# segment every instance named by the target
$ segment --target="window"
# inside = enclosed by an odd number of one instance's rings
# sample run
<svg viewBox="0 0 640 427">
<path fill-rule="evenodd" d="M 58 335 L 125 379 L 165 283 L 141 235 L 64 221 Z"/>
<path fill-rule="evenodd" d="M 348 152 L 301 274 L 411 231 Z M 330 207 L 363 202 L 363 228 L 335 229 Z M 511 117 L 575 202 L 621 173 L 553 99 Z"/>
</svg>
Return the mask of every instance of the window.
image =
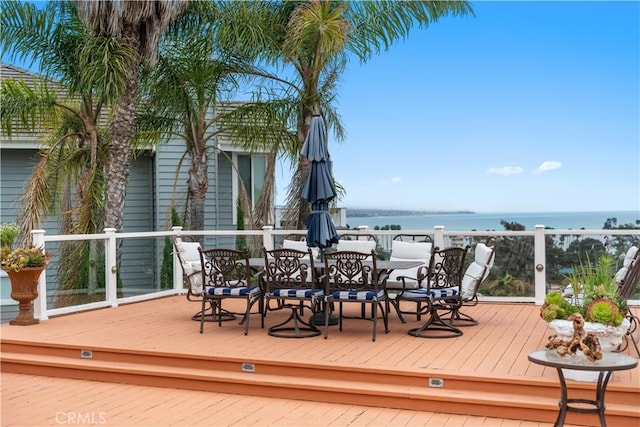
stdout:
<svg viewBox="0 0 640 427">
<path fill-rule="evenodd" d="M 252 208 L 256 204 L 262 192 L 264 186 L 266 170 L 266 157 L 263 155 L 256 155 L 238 154 L 234 153 L 233 159 L 236 167 L 234 169 L 233 196 L 233 213 L 234 223 L 237 223 L 237 210 L 236 203 L 238 198 L 241 193 L 240 184 L 242 182 L 248 194 Z"/>
</svg>

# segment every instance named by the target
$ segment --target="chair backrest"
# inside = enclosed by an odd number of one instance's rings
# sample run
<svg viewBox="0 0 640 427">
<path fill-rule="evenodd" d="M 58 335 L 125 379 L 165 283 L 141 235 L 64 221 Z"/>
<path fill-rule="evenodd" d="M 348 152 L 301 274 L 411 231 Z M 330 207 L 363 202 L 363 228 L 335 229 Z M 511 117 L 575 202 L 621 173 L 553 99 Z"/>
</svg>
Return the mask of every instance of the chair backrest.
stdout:
<svg viewBox="0 0 640 427">
<path fill-rule="evenodd" d="M 495 260 L 496 241 L 494 237 L 483 243 L 478 243 L 475 248 L 473 262 L 467 268 L 462 279 L 461 290 L 461 296 L 464 301 L 470 301 L 476 298 L 478 289 L 481 284 L 489 275 Z"/>
<path fill-rule="evenodd" d="M 428 242 L 433 243 L 433 236 L 426 234 L 412 234 L 402 233 L 394 236 L 392 241 L 413 242 L 417 243 L 424 242 Z"/>
<path fill-rule="evenodd" d="M 459 247 L 450 247 L 442 249 L 435 247 L 432 252 L 426 279 L 422 282 L 428 288 L 440 288 L 461 287 L 462 279 L 465 271 L 464 262 L 469 246 L 463 248 Z"/>
<path fill-rule="evenodd" d="M 315 289 L 315 285 L 317 281 L 314 265 L 314 261 L 311 250 L 303 251 L 285 248 L 270 250 L 263 249 L 265 263 L 264 274 L 263 276 L 267 293 L 271 290 L 285 288 L 292 289 Z"/>
<path fill-rule="evenodd" d="M 215 249 L 203 250 L 199 250 L 202 269 L 202 275 L 204 286 L 225 287 L 246 287 L 251 285 L 251 272 L 249 262 L 249 257 L 247 252 L 230 249 Z"/>
<path fill-rule="evenodd" d="M 428 266 L 433 246 L 431 236 L 425 235 L 417 235 L 401 234 L 395 236 L 392 241 L 390 257 L 390 261 L 413 261 L 417 260 L 422 262 L 425 269 Z M 414 278 L 418 277 L 418 270 L 423 266 L 419 266 L 409 269 L 396 269 L 390 273 L 388 280 L 393 281 L 399 281 L 398 277 L 402 276 Z"/>
<path fill-rule="evenodd" d="M 339 236 L 339 240 L 336 246 L 336 251 L 354 251 L 368 254 L 368 253 L 377 249 L 377 241 L 374 235 L 359 233 L 344 233 Z"/>
<path fill-rule="evenodd" d="M 379 287 L 375 251 L 371 250 L 368 254 L 356 251 L 337 251 L 330 253 L 326 253 L 324 258 L 325 268 L 325 278 L 328 282 L 327 287 L 333 291 L 357 291 L 372 290 L 377 293 Z"/>
<path fill-rule="evenodd" d="M 200 274 L 202 267 L 199 250 L 201 249 L 200 243 L 187 236 L 174 236 L 173 241 L 174 247 L 188 287 L 188 292 L 187 297 L 200 295 L 203 287 L 202 275 Z"/>
<path fill-rule="evenodd" d="M 640 283 L 640 250 L 635 246 L 631 246 L 626 252 L 622 267 L 616 274 L 616 281 L 618 285 L 617 291 L 619 296 L 625 300 L 629 299 L 634 293 Z"/>
</svg>

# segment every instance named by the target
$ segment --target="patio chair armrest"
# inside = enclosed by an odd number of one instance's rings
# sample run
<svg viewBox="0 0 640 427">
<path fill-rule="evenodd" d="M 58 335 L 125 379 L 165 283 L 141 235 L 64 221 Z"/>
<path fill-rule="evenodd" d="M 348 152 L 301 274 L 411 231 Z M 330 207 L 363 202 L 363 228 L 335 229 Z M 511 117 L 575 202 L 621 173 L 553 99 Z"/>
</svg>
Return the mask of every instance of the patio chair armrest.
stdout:
<svg viewBox="0 0 640 427">
<path fill-rule="evenodd" d="M 404 287 L 405 285 L 405 280 L 409 280 L 419 282 L 419 279 L 415 277 L 404 275 L 400 276 L 397 276 L 397 280 L 401 281 L 403 284 Z"/>
<path fill-rule="evenodd" d="M 424 276 L 419 275 L 418 273 L 418 277 L 414 277 L 405 275 L 399 276 L 397 278 L 402 284 L 403 288 L 402 289 L 403 291 L 407 289 L 415 289 L 412 287 L 407 287 L 406 282 L 407 281 L 417 282 L 419 288 Z"/>
<path fill-rule="evenodd" d="M 378 281 L 384 285 L 390 276 L 389 272 L 385 271 L 382 271 L 378 276 Z"/>
<path fill-rule="evenodd" d="M 326 272 L 325 274 L 320 275 L 317 277 L 318 281 L 320 281 L 324 280 L 327 276 Z"/>
</svg>

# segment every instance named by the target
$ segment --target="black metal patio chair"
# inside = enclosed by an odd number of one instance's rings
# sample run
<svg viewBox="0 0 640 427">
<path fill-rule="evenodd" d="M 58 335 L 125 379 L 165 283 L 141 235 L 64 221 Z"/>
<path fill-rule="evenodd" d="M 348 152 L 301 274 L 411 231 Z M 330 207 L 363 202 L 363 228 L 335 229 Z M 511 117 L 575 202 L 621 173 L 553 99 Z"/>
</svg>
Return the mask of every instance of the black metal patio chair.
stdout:
<svg viewBox="0 0 640 427">
<path fill-rule="evenodd" d="M 212 316 L 222 326 L 223 317 L 229 311 L 223 310 L 222 304 L 225 299 L 242 299 L 246 300 L 245 311 L 241 323 L 244 323 L 244 334 L 248 335 L 249 322 L 251 310 L 255 303 L 259 303 L 259 312 L 262 316 L 263 308 L 263 302 L 261 290 L 257 283 L 252 283 L 252 275 L 247 252 L 230 249 L 212 249 L 206 250 L 198 249 L 202 266 L 201 273 L 204 286 L 202 294 L 202 312 L 204 313 L 208 302 L 212 308 Z M 205 315 L 201 315 L 200 333 L 203 333 L 204 327 Z"/>
<path fill-rule="evenodd" d="M 478 291 L 480 286 L 488 277 L 494 264 L 497 241 L 495 237 L 491 237 L 485 242 L 477 243 L 474 250 L 474 259 L 465 271 L 461 284 L 461 297 L 459 305 L 452 304 L 452 312 L 448 315 L 441 315 L 442 319 L 457 327 L 472 326 L 477 325 L 478 321 L 466 314 L 461 312 L 460 309 L 465 306 L 474 306 L 478 304 Z"/>
<path fill-rule="evenodd" d="M 305 321 L 301 317 L 305 307 L 309 308 L 314 315 L 319 312 L 324 312 L 325 293 L 323 287 L 319 283 L 311 250 L 303 251 L 284 248 L 269 250 L 263 249 L 265 267 L 262 276 L 265 301 L 265 309 L 262 316 L 262 324 L 264 328 L 264 319 L 268 311 L 270 311 L 269 300 L 278 300 L 278 310 L 283 307 L 291 310 L 290 316 L 284 321 L 267 329 L 270 335 L 285 338 L 303 338 L 317 336 L 322 333 L 316 326 Z"/>
<path fill-rule="evenodd" d="M 328 302 L 330 307 L 336 302 L 338 307 L 339 330 L 343 331 L 343 303 L 357 303 L 363 306 L 370 305 L 372 314 L 370 319 L 373 323 L 372 341 L 376 341 L 377 323 L 377 309 L 380 309 L 384 323 L 385 333 L 389 333 L 388 322 L 388 314 L 383 305 L 387 299 L 387 294 L 383 284 L 379 282 L 376 264 L 375 250 L 371 250 L 368 254 L 354 251 L 338 251 L 324 254 L 324 274 L 325 286 L 328 290 Z M 327 321 L 325 321 L 325 340 L 328 335 Z"/>
<path fill-rule="evenodd" d="M 434 247 L 432 251 L 428 269 L 418 289 L 406 289 L 397 294 L 396 299 L 399 303 L 403 301 L 426 304 L 422 307 L 418 305 L 419 314 L 428 314 L 428 319 L 421 327 L 409 329 L 408 334 L 423 338 L 448 338 L 463 335 L 462 331 L 440 317 L 440 312 L 450 313 L 453 309 L 461 304 L 461 285 L 464 272 L 464 260 L 469 247 L 462 248 L 458 247 L 452 247 L 441 249 Z"/>
<path fill-rule="evenodd" d="M 633 246 L 626 251 L 622 268 L 616 273 L 616 280 L 618 284 L 617 292 L 620 298 L 625 300 L 631 299 L 640 284 L 640 248 Z M 640 350 L 639 346 L 640 336 L 640 319 L 629 310 L 626 316 L 630 323 L 630 326 L 618 351 L 623 351 L 627 349 L 630 343 L 634 346 L 636 353 L 640 358 Z"/>
<path fill-rule="evenodd" d="M 433 241 L 431 235 L 421 234 L 397 234 L 392 240 L 391 244 L 390 261 L 420 261 L 423 265 L 408 269 L 396 269 L 391 272 L 385 283 L 388 294 L 387 307 L 387 312 L 392 305 L 402 323 L 406 323 L 399 302 L 395 299 L 396 295 L 404 290 L 411 289 L 418 289 L 422 280 L 426 274 L 433 246 Z M 416 310 L 410 313 L 417 313 L 417 320 L 421 320 L 420 314 L 421 314 L 420 306 L 421 302 L 416 302 L 417 306 Z"/>
</svg>

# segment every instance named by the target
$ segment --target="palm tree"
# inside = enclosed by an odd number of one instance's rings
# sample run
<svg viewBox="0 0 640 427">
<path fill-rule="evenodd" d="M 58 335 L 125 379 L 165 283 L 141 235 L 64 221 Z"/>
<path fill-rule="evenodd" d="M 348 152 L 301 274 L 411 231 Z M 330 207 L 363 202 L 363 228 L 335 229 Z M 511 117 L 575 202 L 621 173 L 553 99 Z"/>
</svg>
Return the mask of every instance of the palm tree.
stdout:
<svg viewBox="0 0 640 427">
<path fill-rule="evenodd" d="M 120 96 L 123 79 L 122 59 L 133 54 L 128 48 L 108 39 L 92 37 L 77 18 L 73 4 L 68 2 L 49 2 L 42 10 L 22 2 L 3 1 L 0 31 L 0 42 L 12 59 L 19 58 L 38 62 L 42 76 L 29 82 L 4 79 L 2 87 L 3 107 L 1 113 L 2 127 L 10 137 L 14 131 L 45 131 L 48 137 L 47 146 L 23 196 L 23 207 L 20 211 L 23 239 L 29 239 L 28 230 L 35 228 L 51 209 L 70 198 L 70 183 L 74 182 L 76 195 L 80 200 L 70 209 L 68 200 L 64 210 L 72 221 L 61 221 L 64 225 L 63 232 L 90 233 L 103 229 L 101 203 L 104 184 L 104 168 L 107 161 L 108 131 L 100 128 L 100 119 L 104 119 L 112 102 Z M 104 57 L 111 57 L 108 63 L 100 61 Z M 55 197 L 65 193 L 65 199 Z"/>
<path fill-rule="evenodd" d="M 39 132 L 44 135 L 45 148 L 41 151 L 39 161 L 25 187 L 18 216 L 23 244 L 31 244 L 29 230 L 37 228 L 50 212 L 60 212 L 61 233 L 91 234 L 103 230 L 104 169 L 108 161 L 109 132 L 101 123 L 109 113 L 113 100 L 121 96 L 124 57 L 131 56 L 132 51 L 114 40 L 94 37 L 88 33 L 77 17 L 73 2 L 49 2 L 41 10 L 30 4 L 9 1 L 2 3 L 0 37 L 3 49 L 14 59 L 19 58 L 38 62 L 42 75 L 33 77 L 30 81 L 2 79 L 2 92 L 3 106 L 0 117 L 2 128 L 10 136 L 15 132 Z M 96 255 L 95 243 L 83 242 L 61 244 L 58 271 L 61 287 L 67 289 L 95 286 L 101 275 L 91 268 L 91 257 Z M 106 57 L 111 59 L 108 63 L 100 60 Z"/>
<path fill-rule="evenodd" d="M 150 134 L 157 139 L 160 133 L 164 137 L 177 137 L 185 142 L 189 163 L 188 194 L 189 218 L 188 227 L 193 230 L 204 229 L 204 210 L 208 184 L 208 161 L 211 154 L 227 156 L 230 163 L 234 164 L 224 151 L 217 151 L 215 141 L 223 133 L 233 132 L 252 143 L 246 143 L 258 149 L 258 141 L 262 141 L 261 147 L 269 145 L 266 141 L 274 141 L 283 136 L 291 138 L 286 127 L 273 117 L 267 118 L 254 106 L 251 111 L 252 118 L 232 111 L 243 104 L 228 102 L 236 94 L 242 77 L 260 71 L 232 55 L 218 50 L 213 38 L 199 30 L 187 36 L 185 33 L 166 37 L 162 44 L 161 55 L 157 66 L 143 81 L 140 92 L 140 103 L 137 119 L 139 134 Z M 248 213 L 249 224 L 257 226 L 264 225 L 266 213 L 257 211 L 252 213 L 244 183 L 240 180 L 240 192 L 243 211 Z M 265 188 L 260 195 L 261 201 L 257 206 L 270 208 L 273 203 L 273 189 Z M 274 154 L 268 156 L 271 173 L 275 165 Z"/>
<path fill-rule="evenodd" d="M 77 11 L 80 18 L 93 32 L 95 36 L 115 41 L 127 47 L 134 53 L 125 58 L 126 73 L 124 83 L 121 87 L 122 92 L 115 107 L 111 127 L 110 156 L 105 173 L 106 185 L 106 194 L 104 220 L 105 226 L 122 230 L 125 196 L 129 175 L 132 141 L 134 134 L 134 119 L 135 103 L 139 81 L 139 70 L 142 64 L 153 66 L 157 62 L 158 46 L 162 34 L 169 25 L 187 6 L 187 1 L 157 0 L 128 0 L 118 1 L 96 0 L 83 1 L 77 0 Z"/>
<path fill-rule="evenodd" d="M 290 147 L 288 153 L 296 170 L 288 189 L 285 227 L 299 229 L 308 208 L 302 197 L 302 191 L 308 169 L 299 153 L 307 134 L 311 118 L 315 114 L 322 114 L 338 141 L 343 139 L 343 128 L 333 105 L 336 95 L 336 84 L 351 54 L 364 63 L 374 55 L 387 50 L 400 40 L 406 38 L 413 27 L 425 27 L 447 15 L 461 16 L 474 13 L 468 1 L 343 1 L 312 0 L 308 1 L 231 2 L 227 5 L 232 11 L 217 17 L 218 39 L 253 57 L 258 62 L 284 70 L 281 75 L 287 76 L 272 81 L 280 85 L 278 99 L 286 98 L 293 106 L 288 109 L 291 114 L 290 119 L 295 125 L 298 143 Z"/>
</svg>

